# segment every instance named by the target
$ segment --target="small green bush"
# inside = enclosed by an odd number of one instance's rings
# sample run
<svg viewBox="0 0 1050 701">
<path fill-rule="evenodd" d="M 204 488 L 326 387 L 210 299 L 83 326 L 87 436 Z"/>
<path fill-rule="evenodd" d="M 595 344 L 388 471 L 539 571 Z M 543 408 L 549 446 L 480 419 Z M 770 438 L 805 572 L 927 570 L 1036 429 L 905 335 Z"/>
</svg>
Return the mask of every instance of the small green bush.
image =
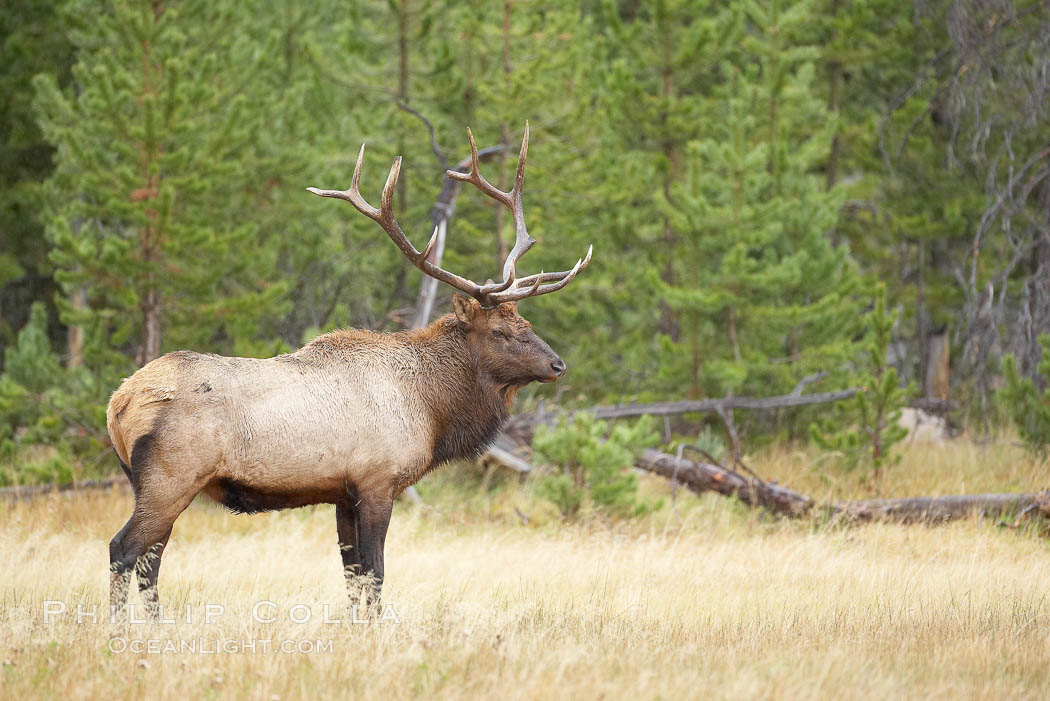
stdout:
<svg viewBox="0 0 1050 701">
<path fill-rule="evenodd" d="M 620 516 L 639 516 L 659 507 L 659 503 L 652 503 L 639 498 L 637 478 L 632 469 L 634 458 L 643 449 L 657 444 L 660 439 L 651 417 L 644 417 L 633 424 L 619 422 L 610 430 L 605 422 L 597 420 L 591 414 L 579 414 L 570 421 L 563 416 L 555 427 L 539 426 L 533 444 L 535 455 L 552 470 L 540 480 L 538 487 L 540 495 L 556 504 L 563 516 L 570 518 L 576 516 L 587 500 L 599 509 Z"/>
<path fill-rule="evenodd" d="M 48 341 L 46 312 L 42 303 L 35 303 L 31 309 L 30 320 L 18 335 L 16 343 L 5 350 L 4 370 L 0 377 L 0 485 L 63 482 L 98 476 L 114 462 L 100 459 L 108 453 L 105 423 L 105 405 L 108 394 L 115 383 L 112 373 L 98 375 L 86 368 L 66 369 Z"/>
<path fill-rule="evenodd" d="M 1046 453 L 1050 440 L 1050 387 L 1041 390 L 1032 378 L 1022 377 L 1017 368 L 1015 357 L 1011 354 L 1003 357 L 1002 366 L 1005 383 L 999 393 L 999 398 L 1006 407 L 1022 439 L 1029 448 L 1039 453 Z M 1043 334 L 1038 339 L 1042 352 L 1037 371 L 1044 379 L 1050 377 L 1050 335 Z"/>
</svg>

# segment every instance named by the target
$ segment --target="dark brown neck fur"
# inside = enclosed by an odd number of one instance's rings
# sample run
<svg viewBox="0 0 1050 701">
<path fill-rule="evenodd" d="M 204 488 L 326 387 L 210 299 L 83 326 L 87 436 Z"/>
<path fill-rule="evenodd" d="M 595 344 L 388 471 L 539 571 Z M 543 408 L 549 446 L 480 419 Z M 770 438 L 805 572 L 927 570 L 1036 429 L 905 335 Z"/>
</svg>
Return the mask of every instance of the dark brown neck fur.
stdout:
<svg viewBox="0 0 1050 701">
<path fill-rule="evenodd" d="M 412 357 L 411 372 L 405 375 L 405 383 L 421 397 L 434 428 L 433 454 L 428 470 L 450 460 L 478 457 L 490 445 L 507 420 L 510 405 L 520 386 L 502 384 L 485 370 L 481 361 L 472 350 L 467 335 L 454 315 L 450 314 L 436 320 L 425 329 L 393 333 L 379 333 L 353 329 L 333 332 L 317 338 L 296 353 L 285 357 L 290 361 L 327 364 L 341 356 L 365 351 L 395 356 L 406 352 Z"/>
<path fill-rule="evenodd" d="M 425 329 L 409 334 L 409 341 L 419 349 L 426 365 L 433 366 L 434 372 L 420 388 L 434 423 L 435 435 L 431 468 L 454 459 L 472 459 L 483 453 L 495 438 L 507 420 L 509 407 L 518 388 L 501 386 L 482 369 L 480 359 L 474 356 L 453 315 L 438 320 Z"/>
</svg>

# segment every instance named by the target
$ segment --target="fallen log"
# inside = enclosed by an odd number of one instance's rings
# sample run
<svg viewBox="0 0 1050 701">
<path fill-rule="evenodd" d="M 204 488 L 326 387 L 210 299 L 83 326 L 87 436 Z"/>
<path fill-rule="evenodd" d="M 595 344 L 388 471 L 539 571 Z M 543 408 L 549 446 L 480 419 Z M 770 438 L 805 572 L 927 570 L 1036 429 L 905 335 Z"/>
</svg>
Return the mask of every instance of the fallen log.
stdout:
<svg viewBox="0 0 1050 701">
<path fill-rule="evenodd" d="M 532 465 L 527 461 L 516 455 L 510 445 L 510 441 L 502 441 L 498 440 L 487 450 L 486 457 L 497 463 L 522 474 L 529 474 L 532 470 Z"/>
<path fill-rule="evenodd" d="M 814 503 L 811 498 L 781 486 L 745 476 L 717 465 L 674 456 L 654 450 L 645 450 L 635 461 L 635 466 L 682 483 L 697 494 L 711 490 L 724 496 L 734 496 L 742 502 L 751 506 L 761 506 L 774 513 L 794 517 L 802 516 L 810 510 Z"/>
<path fill-rule="evenodd" d="M 855 521 L 892 521 L 904 523 L 926 522 L 931 523 L 961 519 L 974 515 L 991 517 L 1020 512 L 1033 507 L 1037 509 L 1050 498 L 1047 492 L 1041 493 L 1005 493 L 886 499 L 844 502 L 836 505 L 834 510 L 837 517 Z"/>
<path fill-rule="evenodd" d="M 856 522 L 890 521 L 901 523 L 940 523 L 977 515 L 994 517 L 1012 513 L 1036 513 L 1050 517 L 1050 492 L 1010 493 L 845 501 L 826 505 L 826 510 L 833 518 Z M 812 512 L 817 503 L 810 497 L 774 483 L 768 483 L 713 464 L 671 455 L 654 450 L 646 450 L 633 462 L 637 467 L 683 484 L 698 494 L 708 491 L 736 498 L 752 507 L 760 506 L 775 514 L 796 518 Z"/>
</svg>

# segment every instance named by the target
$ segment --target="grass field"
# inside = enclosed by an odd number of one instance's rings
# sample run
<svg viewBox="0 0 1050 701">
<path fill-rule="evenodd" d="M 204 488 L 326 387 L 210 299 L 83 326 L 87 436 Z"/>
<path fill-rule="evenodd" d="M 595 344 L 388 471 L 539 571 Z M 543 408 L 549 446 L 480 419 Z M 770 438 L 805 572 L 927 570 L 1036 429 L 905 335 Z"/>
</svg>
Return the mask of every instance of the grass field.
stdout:
<svg viewBox="0 0 1050 701">
<path fill-rule="evenodd" d="M 130 514 L 131 497 L 121 491 L 0 504 L 1 685 L 4 698 L 401 698 L 919 698 L 1050 699 L 1050 544 L 1037 524 L 1013 531 L 979 519 L 938 527 L 883 525 L 855 527 L 769 520 L 724 499 L 679 493 L 672 505 L 665 483 L 646 479 L 645 490 L 666 496 L 664 508 L 639 522 L 612 522 L 590 513 L 575 525 L 560 524 L 524 484 L 499 484 L 501 477 L 458 468 L 424 480 L 425 507 L 398 505 L 388 538 L 385 600 L 400 622 L 350 624 L 335 542 L 333 508 L 320 507 L 276 514 L 236 517 L 208 504 L 194 504 L 177 522 L 161 572 L 160 597 L 180 623 L 123 627 L 74 621 L 75 606 L 98 606 L 106 617 L 108 541 Z M 890 496 L 1045 488 L 1050 482 L 1049 468 L 1006 443 L 983 449 L 959 441 L 948 448 L 912 447 L 877 490 Z M 779 449 L 751 457 L 763 475 L 820 497 L 868 496 L 875 489 L 853 477 L 821 477 L 815 454 Z M 160 650 L 169 642 L 182 650 L 157 654 L 120 649 L 133 643 Z M 45 624 L 47 601 L 63 602 L 69 611 Z M 207 624 L 203 620 L 208 604 L 225 607 Z M 343 623 L 324 623 L 324 606 Z"/>
</svg>

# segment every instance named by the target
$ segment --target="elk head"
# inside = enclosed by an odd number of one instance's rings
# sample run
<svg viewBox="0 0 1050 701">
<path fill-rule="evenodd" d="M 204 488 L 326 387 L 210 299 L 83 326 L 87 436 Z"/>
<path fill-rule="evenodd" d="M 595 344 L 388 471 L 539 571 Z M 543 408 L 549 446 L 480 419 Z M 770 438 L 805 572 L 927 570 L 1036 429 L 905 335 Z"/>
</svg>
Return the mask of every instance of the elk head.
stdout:
<svg viewBox="0 0 1050 701">
<path fill-rule="evenodd" d="M 460 328 L 466 332 L 468 345 L 488 374 L 505 387 L 519 387 L 533 381 L 552 382 L 565 373 L 565 365 L 552 348 L 532 331 L 531 324 L 517 313 L 517 301 L 563 289 L 590 262 L 593 248 L 569 270 L 551 273 L 542 272 L 521 278 L 517 277 L 516 264 L 535 242 L 527 230 L 524 218 L 522 193 L 530 127 L 526 123 L 513 188 L 508 192 L 502 191 L 487 181 L 481 173 L 477 147 L 471 131 L 467 129 L 471 152 L 471 171 L 467 174 L 451 170 L 445 171 L 448 178 L 475 185 L 481 192 L 510 209 L 515 227 L 515 243 L 503 265 L 501 281 L 479 284 L 443 269 L 429 260 L 438 235 L 437 228 L 421 252 L 408 240 L 393 214 L 393 195 L 401 164 L 401 156 L 394 160 L 382 193 L 381 207 L 377 209 L 368 204 L 359 192 L 359 182 L 364 153 L 364 144 L 360 150 L 349 189 L 344 191 L 306 188 L 314 194 L 348 201 L 360 212 L 378 223 L 408 259 L 425 274 L 450 285 L 472 298 L 453 295 L 454 312 Z"/>
<path fill-rule="evenodd" d="M 534 381 L 547 383 L 555 381 L 565 373 L 565 364 L 549 345 L 533 332 L 531 324 L 518 314 L 516 302 L 505 302 L 492 309 L 483 308 L 476 300 L 458 295 L 453 295 L 453 308 L 457 321 L 466 332 L 467 343 L 473 355 L 478 358 L 483 370 L 501 386 L 519 387 Z"/>
</svg>

